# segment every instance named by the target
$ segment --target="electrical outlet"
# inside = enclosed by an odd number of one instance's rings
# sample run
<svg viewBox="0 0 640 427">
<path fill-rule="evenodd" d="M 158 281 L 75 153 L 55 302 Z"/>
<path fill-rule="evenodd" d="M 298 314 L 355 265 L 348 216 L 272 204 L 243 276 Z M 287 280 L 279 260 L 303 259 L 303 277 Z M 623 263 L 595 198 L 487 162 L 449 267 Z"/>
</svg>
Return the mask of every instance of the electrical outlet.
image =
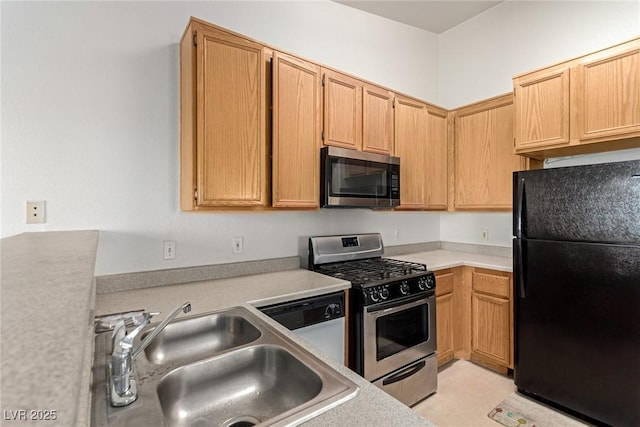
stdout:
<svg viewBox="0 0 640 427">
<path fill-rule="evenodd" d="M 29 224 L 45 223 L 45 201 L 26 201 L 26 223 Z"/>
<path fill-rule="evenodd" d="M 486 241 L 488 240 L 488 229 L 481 229 L 481 240 Z"/>
<path fill-rule="evenodd" d="M 166 260 L 172 260 L 176 258 L 176 241 L 164 241 L 163 244 L 163 259 Z"/>
<path fill-rule="evenodd" d="M 243 249 L 243 237 L 234 237 L 232 241 L 232 251 L 235 255 L 236 254 L 242 253 Z"/>
</svg>

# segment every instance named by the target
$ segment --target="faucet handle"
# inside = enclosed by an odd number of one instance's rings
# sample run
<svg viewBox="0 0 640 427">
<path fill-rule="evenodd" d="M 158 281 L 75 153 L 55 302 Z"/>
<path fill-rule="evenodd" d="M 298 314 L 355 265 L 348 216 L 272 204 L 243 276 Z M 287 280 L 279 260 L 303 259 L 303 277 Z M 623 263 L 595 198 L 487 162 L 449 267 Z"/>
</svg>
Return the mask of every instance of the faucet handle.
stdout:
<svg viewBox="0 0 640 427">
<path fill-rule="evenodd" d="M 146 312 L 141 316 L 142 318 L 137 320 L 135 324 L 139 325 L 135 329 L 130 332 L 121 340 L 119 345 L 121 349 L 130 350 L 133 346 L 133 341 L 138 334 L 149 324 L 152 317 L 159 313 L 150 313 Z"/>
</svg>

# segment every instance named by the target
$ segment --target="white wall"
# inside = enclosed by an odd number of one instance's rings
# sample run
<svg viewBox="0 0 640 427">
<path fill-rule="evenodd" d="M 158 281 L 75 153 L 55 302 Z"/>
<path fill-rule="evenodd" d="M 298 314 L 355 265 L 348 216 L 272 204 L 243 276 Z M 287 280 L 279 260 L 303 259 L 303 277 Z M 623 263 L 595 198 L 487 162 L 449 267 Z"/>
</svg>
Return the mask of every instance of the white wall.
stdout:
<svg viewBox="0 0 640 427">
<path fill-rule="evenodd" d="M 200 18 L 329 65 L 425 99 L 438 100 L 438 36 L 328 1 L 304 2 L 1 2 L 2 80 L 1 236 L 5 237 L 27 231 L 90 229 L 101 230 L 96 274 L 99 275 L 297 255 L 301 239 L 307 235 L 345 232 L 382 232 L 387 245 L 439 240 L 439 215 L 422 213 L 385 213 L 356 210 L 246 214 L 196 214 L 179 212 L 178 119 L 178 43 L 190 15 Z M 47 200 L 47 224 L 25 225 L 25 200 Z M 176 261 L 162 261 L 162 240 L 177 240 Z M 244 236 L 244 253 L 232 255 L 230 242 L 234 236 Z"/>
<path fill-rule="evenodd" d="M 191 214 L 178 211 L 178 43 L 188 18 L 192 15 L 425 100 L 452 108 L 511 90 L 512 75 L 601 48 L 640 34 L 640 2 L 505 2 L 439 36 L 328 1 L 306 2 L 48 2 L 0 2 L 2 119 L 0 162 L 0 235 L 4 237 L 27 231 L 82 229 L 101 229 L 97 275 L 296 255 L 307 235 L 380 230 L 387 245 L 442 240 L 510 246 L 511 214 L 454 213 L 448 214 L 371 212 L 363 210 L 245 214 Z M 25 200 L 47 200 L 47 224 L 25 225 Z M 177 260 L 162 261 L 162 240 L 177 240 Z M 246 249 L 239 255 L 231 254 L 231 238 L 243 235 Z M 489 229 L 489 242 L 479 240 L 481 228 Z"/>
<path fill-rule="evenodd" d="M 640 1 L 512 1 L 508 0 L 440 35 L 440 102 L 444 107 L 453 108 L 512 91 L 512 76 L 598 50 L 640 35 Z"/>
<path fill-rule="evenodd" d="M 622 2 L 618 1 L 506 1 L 442 34 L 440 38 L 440 104 L 446 107 L 453 108 L 512 91 L 512 76 L 594 51 L 636 37 L 640 34 L 640 0 Z M 473 213 L 441 214 L 441 240 L 502 246 L 511 246 L 511 214 Z M 640 158 L 640 149 L 559 159 L 552 159 L 545 163 L 545 167 L 570 165 Z M 481 241 L 480 228 L 489 229 L 489 241 Z"/>
</svg>

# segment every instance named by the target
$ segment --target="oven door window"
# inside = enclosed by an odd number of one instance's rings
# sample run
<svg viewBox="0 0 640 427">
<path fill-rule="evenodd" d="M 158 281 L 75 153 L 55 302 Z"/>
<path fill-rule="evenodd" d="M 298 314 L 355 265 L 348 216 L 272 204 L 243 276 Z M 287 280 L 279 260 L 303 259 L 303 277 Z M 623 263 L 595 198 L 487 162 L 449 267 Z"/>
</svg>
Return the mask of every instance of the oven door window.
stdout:
<svg viewBox="0 0 640 427">
<path fill-rule="evenodd" d="M 330 193 L 332 197 L 351 197 L 388 198 L 390 190 L 389 187 L 389 168 L 387 164 L 344 158 L 332 157 L 330 160 L 331 182 L 330 187 Z"/>
<path fill-rule="evenodd" d="M 376 360 L 379 361 L 412 347 L 429 340 L 428 313 L 428 303 L 417 306 L 388 315 L 376 318 Z"/>
</svg>

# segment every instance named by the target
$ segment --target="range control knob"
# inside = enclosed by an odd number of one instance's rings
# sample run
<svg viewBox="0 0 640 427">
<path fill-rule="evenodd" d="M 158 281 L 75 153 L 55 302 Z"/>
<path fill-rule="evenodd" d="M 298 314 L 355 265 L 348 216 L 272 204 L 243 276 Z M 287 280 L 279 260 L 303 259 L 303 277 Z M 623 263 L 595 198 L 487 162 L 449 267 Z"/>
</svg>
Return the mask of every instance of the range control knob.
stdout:
<svg viewBox="0 0 640 427">
<path fill-rule="evenodd" d="M 427 281 L 425 277 L 420 277 L 418 281 L 418 286 L 420 290 L 424 290 L 428 289 L 428 286 Z"/>
<path fill-rule="evenodd" d="M 400 285 L 400 292 L 404 295 L 408 295 L 410 291 L 410 288 L 406 280 L 404 280 Z"/>
<path fill-rule="evenodd" d="M 435 278 L 433 275 L 429 275 L 428 277 L 427 275 L 427 286 L 429 289 L 433 289 L 434 288 L 436 284 L 435 283 Z"/>
<path fill-rule="evenodd" d="M 369 296 L 372 302 L 377 302 L 380 300 L 380 296 L 376 288 L 369 290 Z"/>
<path fill-rule="evenodd" d="M 386 300 L 389 296 L 389 291 L 388 287 L 384 286 L 380 291 L 380 296 L 382 300 Z"/>
</svg>

